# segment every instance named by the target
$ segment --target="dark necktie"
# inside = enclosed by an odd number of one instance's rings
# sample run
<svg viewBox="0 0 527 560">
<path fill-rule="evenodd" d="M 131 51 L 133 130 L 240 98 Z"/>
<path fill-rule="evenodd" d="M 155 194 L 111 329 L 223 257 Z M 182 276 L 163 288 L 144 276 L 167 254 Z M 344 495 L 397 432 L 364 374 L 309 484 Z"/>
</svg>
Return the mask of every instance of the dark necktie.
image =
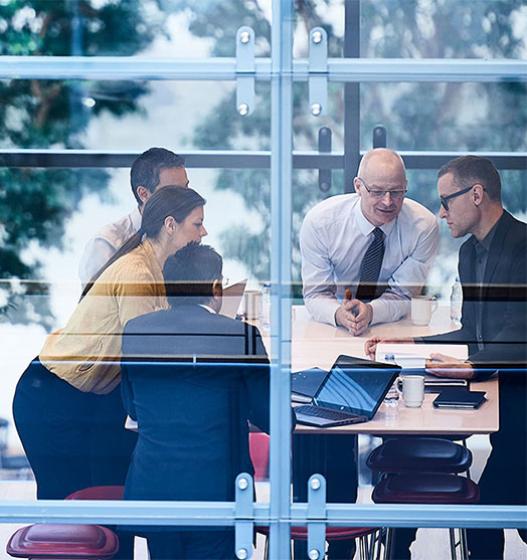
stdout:
<svg viewBox="0 0 527 560">
<path fill-rule="evenodd" d="M 383 260 L 385 247 L 384 244 L 384 233 L 380 228 L 376 227 L 373 231 L 374 237 L 365 254 L 361 263 L 360 270 L 360 276 L 359 285 L 357 289 L 356 298 L 362 301 L 370 301 L 376 297 L 377 284 Z"/>
</svg>

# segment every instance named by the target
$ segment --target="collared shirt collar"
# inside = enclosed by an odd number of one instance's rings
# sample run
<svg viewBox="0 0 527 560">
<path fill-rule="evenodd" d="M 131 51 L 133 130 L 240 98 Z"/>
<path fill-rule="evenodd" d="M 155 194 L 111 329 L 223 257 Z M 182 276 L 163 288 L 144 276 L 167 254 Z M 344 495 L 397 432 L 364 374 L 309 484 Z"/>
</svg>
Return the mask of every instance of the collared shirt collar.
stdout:
<svg viewBox="0 0 527 560">
<path fill-rule="evenodd" d="M 489 250 L 496 233 L 497 228 L 500 221 L 499 219 L 496 223 L 485 237 L 480 243 L 487 251 Z"/>
<path fill-rule="evenodd" d="M 386 237 L 388 237 L 395 225 L 397 218 L 381 226 L 376 226 L 372 224 L 367 220 L 362 211 L 359 199 L 357 204 L 354 209 L 357 221 L 358 226 L 361 233 L 366 237 L 373 232 L 373 230 L 377 227 L 383 231 Z"/>
<path fill-rule="evenodd" d="M 198 305 L 206 310 L 210 313 L 215 314 L 217 314 L 216 311 L 209 306 L 205 304 L 198 304 Z"/>
<path fill-rule="evenodd" d="M 501 217 L 494 225 L 491 229 L 487 234 L 484 239 L 480 241 L 473 235 L 473 244 L 476 250 L 477 251 L 481 252 L 483 251 L 488 252 L 496 233 L 498 226 L 501 221 Z"/>
</svg>

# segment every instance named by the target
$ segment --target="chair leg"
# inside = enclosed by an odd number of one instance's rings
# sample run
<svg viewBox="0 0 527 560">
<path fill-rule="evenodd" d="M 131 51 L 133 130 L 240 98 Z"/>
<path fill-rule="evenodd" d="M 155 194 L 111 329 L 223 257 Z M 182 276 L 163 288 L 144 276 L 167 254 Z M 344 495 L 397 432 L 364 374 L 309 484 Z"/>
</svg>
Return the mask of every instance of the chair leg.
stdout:
<svg viewBox="0 0 527 560">
<path fill-rule="evenodd" d="M 464 448 L 468 450 L 467 439 L 468 438 L 465 438 L 462 440 L 462 444 Z M 470 468 L 471 467 L 467 468 L 465 472 L 468 479 L 471 480 L 471 475 Z"/>
<path fill-rule="evenodd" d="M 384 560 L 391 560 L 392 552 L 393 529 L 387 528 L 386 529 L 385 547 L 384 550 Z"/>
<path fill-rule="evenodd" d="M 366 535 L 359 538 L 360 560 L 371 560 L 371 556 L 372 552 L 371 544 L 369 539 L 371 535 Z"/>
<path fill-rule="evenodd" d="M 451 556 L 451 560 L 457 560 L 456 545 L 456 540 L 455 529 L 451 528 L 449 528 L 449 536 L 450 546 Z"/>
<path fill-rule="evenodd" d="M 267 536 L 265 536 L 264 555 L 264 560 L 268 560 L 269 556 L 269 540 Z"/>
<path fill-rule="evenodd" d="M 385 534 L 385 532 L 384 528 L 381 528 L 377 533 L 377 538 L 375 542 L 375 560 L 381 560 L 382 544 L 382 540 Z"/>
<path fill-rule="evenodd" d="M 383 541 L 383 537 L 385 536 L 385 532 L 386 532 L 384 528 L 380 528 L 377 535 L 376 544 L 376 549 L 375 560 L 381 560 L 382 545 Z"/>
<path fill-rule="evenodd" d="M 460 529 L 460 544 L 461 556 L 462 560 L 468 560 L 469 556 L 468 550 L 467 531 L 467 530 L 463 528 L 464 529 Z"/>
<path fill-rule="evenodd" d="M 379 540 L 380 530 L 376 530 L 370 535 L 366 538 L 368 541 L 368 553 L 367 560 L 375 560 L 376 556 L 377 546 Z"/>
</svg>

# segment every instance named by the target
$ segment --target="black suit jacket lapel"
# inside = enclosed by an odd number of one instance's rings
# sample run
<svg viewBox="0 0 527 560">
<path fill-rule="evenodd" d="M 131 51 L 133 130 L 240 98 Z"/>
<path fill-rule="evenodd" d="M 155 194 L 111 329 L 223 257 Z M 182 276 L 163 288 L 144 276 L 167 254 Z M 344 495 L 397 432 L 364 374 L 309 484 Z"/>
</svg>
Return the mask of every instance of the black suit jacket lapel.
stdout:
<svg viewBox="0 0 527 560">
<path fill-rule="evenodd" d="M 490 247 L 484 275 L 484 289 L 483 287 L 484 295 L 489 289 L 492 289 L 492 282 L 496 272 L 499 277 L 500 269 L 496 270 L 497 265 L 506 253 L 507 249 L 505 243 L 507 235 L 510 230 L 510 215 L 505 211 L 497 227 L 495 234 Z"/>
</svg>

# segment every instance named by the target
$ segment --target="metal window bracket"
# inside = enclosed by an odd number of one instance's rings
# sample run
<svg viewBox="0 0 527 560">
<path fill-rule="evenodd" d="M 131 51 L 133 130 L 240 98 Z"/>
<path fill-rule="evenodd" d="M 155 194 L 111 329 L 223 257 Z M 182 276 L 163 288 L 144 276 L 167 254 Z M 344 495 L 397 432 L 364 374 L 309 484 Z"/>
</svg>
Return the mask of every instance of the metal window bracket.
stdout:
<svg viewBox="0 0 527 560">
<path fill-rule="evenodd" d="M 320 127 L 318 134 L 318 149 L 319 153 L 331 153 L 332 149 L 332 130 L 328 127 Z M 331 189 L 332 179 L 332 173 L 331 169 L 326 169 L 320 168 L 318 171 L 318 184 L 320 191 L 326 193 Z"/>
<path fill-rule="evenodd" d="M 247 473 L 240 473 L 237 477 L 235 483 L 235 556 L 240 560 L 249 560 L 253 555 L 254 508 L 253 499 L 254 494 L 252 477 Z"/>
<path fill-rule="evenodd" d="M 309 50 L 309 76 L 308 81 L 310 110 L 313 116 L 318 116 L 327 114 L 328 85 L 328 56 L 327 33 L 322 27 L 316 27 L 310 31 Z"/>
<path fill-rule="evenodd" d="M 308 506 L 307 510 L 308 528 L 308 556 L 310 560 L 318 560 L 324 558 L 325 554 L 325 538 L 326 524 L 323 520 L 326 516 L 326 482 L 324 477 L 319 474 L 313 474 L 308 481 Z M 316 521 L 310 522 L 311 518 Z"/>
<path fill-rule="evenodd" d="M 373 148 L 387 148 L 387 135 L 385 127 L 381 125 L 374 126 L 372 137 L 372 142 Z"/>
<path fill-rule="evenodd" d="M 242 26 L 237 30 L 236 45 L 236 104 L 238 113 L 242 116 L 247 116 L 252 113 L 255 103 L 255 48 L 254 41 L 255 35 L 253 29 L 247 26 Z M 246 76 L 240 74 L 247 73 Z"/>
</svg>

